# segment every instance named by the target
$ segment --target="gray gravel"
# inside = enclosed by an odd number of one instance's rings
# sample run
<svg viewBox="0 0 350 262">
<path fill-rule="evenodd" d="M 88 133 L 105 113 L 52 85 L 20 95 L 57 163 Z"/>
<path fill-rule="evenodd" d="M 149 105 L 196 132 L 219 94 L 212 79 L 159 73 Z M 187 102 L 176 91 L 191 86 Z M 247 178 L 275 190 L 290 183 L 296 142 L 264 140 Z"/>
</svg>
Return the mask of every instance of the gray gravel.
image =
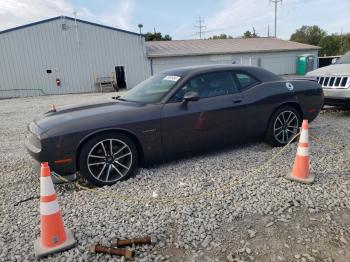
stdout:
<svg viewBox="0 0 350 262">
<path fill-rule="evenodd" d="M 174 161 L 153 167 L 141 169 L 134 178 L 110 187 L 100 188 L 99 192 L 111 192 L 109 197 L 97 195 L 90 192 L 76 190 L 72 185 L 56 185 L 66 226 L 73 231 L 78 242 L 77 247 L 63 253 L 58 253 L 46 259 L 51 261 L 106 260 L 120 261 L 119 257 L 89 254 L 89 245 L 96 242 L 107 244 L 117 238 L 137 237 L 149 234 L 158 237 L 157 245 L 136 246 L 137 256 L 136 261 L 284 261 L 298 260 L 314 261 L 315 257 L 326 260 L 339 257 L 341 261 L 350 261 L 350 224 L 335 219 L 341 212 L 347 220 L 350 216 L 350 112 L 330 109 L 324 111 L 311 125 L 310 133 L 338 147 L 311 142 L 312 161 L 311 170 L 316 176 L 313 186 L 290 182 L 283 177 L 290 172 L 298 143 L 292 144 L 283 155 L 259 173 L 253 171 L 280 150 L 261 143 L 256 143 Z M 35 260 L 32 240 L 39 236 L 39 177 L 33 169 L 33 162 L 24 149 L 23 143 L 26 133 L 26 125 L 37 115 L 47 111 L 54 102 L 57 106 L 81 102 L 103 100 L 112 94 L 86 94 L 0 100 L 1 123 L 0 128 L 1 203 L 0 226 L 0 261 L 10 261 Z M 173 203 L 165 205 L 154 203 L 137 203 L 119 200 L 117 194 L 134 195 L 143 198 L 180 197 L 214 191 L 212 196 L 198 199 L 189 203 Z M 276 230 L 280 230 L 290 242 L 281 244 L 281 253 L 259 249 L 260 242 L 280 238 Z M 326 238 L 333 236 L 338 245 L 334 253 L 326 251 L 333 248 L 332 244 L 326 243 L 323 250 L 312 249 L 318 236 Z M 303 217 L 321 228 L 317 231 L 308 226 L 299 239 L 294 235 L 294 231 L 303 230 L 303 225 L 292 222 Z M 302 245 L 299 253 L 293 251 L 293 243 Z M 227 183 L 231 185 L 229 190 L 220 191 Z M 284 228 L 293 227 L 293 233 Z M 310 249 L 301 249 L 307 245 Z M 310 238 L 305 232 L 310 232 Z"/>
</svg>

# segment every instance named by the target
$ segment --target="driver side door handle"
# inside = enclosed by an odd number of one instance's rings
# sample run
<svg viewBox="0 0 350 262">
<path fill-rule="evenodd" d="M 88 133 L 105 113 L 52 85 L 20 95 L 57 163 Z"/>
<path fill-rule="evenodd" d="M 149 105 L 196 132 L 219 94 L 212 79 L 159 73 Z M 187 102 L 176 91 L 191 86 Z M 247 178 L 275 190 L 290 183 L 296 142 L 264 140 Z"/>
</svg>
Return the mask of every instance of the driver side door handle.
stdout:
<svg viewBox="0 0 350 262">
<path fill-rule="evenodd" d="M 232 101 L 234 104 L 238 104 L 242 102 L 242 99 L 240 98 L 235 98 L 237 99 L 232 99 Z"/>
</svg>

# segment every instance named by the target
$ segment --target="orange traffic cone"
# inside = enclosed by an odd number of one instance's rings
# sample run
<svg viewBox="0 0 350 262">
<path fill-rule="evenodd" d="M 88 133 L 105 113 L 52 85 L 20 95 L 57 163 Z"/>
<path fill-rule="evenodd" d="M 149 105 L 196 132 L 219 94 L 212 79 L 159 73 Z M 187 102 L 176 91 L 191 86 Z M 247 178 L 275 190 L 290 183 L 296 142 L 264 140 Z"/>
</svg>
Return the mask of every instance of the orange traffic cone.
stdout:
<svg viewBox="0 0 350 262">
<path fill-rule="evenodd" d="M 309 184 L 313 182 L 314 180 L 314 175 L 310 174 L 309 169 L 310 158 L 309 155 L 309 143 L 308 124 L 308 120 L 303 120 L 299 143 L 295 160 L 293 168 L 291 174 L 287 175 L 287 179 Z"/>
<path fill-rule="evenodd" d="M 50 254 L 69 249 L 74 246 L 75 246 L 76 242 L 71 231 L 69 230 L 65 230 L 60 209 L 58 203 L 56 194 L 51 177 L 50 167 L 49 169 L 48 163 L 42 163 L 41 166 L 40 189 L 40 204 L 41 226 L 41 232 L 40 237 L 34 241 L 34 248 L 35 256 L 42 257 Z"/>
</svg>

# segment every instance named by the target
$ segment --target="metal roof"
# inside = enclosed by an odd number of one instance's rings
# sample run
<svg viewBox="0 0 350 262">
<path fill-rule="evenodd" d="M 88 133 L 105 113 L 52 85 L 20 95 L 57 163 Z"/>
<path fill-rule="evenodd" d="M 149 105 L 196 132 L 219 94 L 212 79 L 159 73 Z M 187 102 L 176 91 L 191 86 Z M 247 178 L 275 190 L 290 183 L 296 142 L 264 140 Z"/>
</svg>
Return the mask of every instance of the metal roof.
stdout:
<svg viewBox="0 0 350 262">
<path fill-rule="evenodd" d="M 58 16 L 56 17 L 55 17 L 43 20 L 28 24 L 12 28 L 1 31 L 0 30 L 0 34 L 6 33 L 17 30 L 37 25 L 60 19 L 65 19 L 75 21 L 82 23 L 96 26 L 112 30 L 126 33 L 139 36 L 141 35 L 138 33 L 125 30 L 117 28 L 104 25 L 91 22 L 83 20 L 77 19 L 71 17 L 65 16 Z"/>
<path fill-rule="evenodd" d="M 207 40 L 184 40 L 162 41 L 152 41 L 146 42 L 147 55 L 149 58 L 164 57 L 188 56 L 201 55 L 224 54 L 251 53 L 271 52 L 284 51 L 313 50 L 319 49 L 319 47 L 311 45 L 294 42 L 270 37 L 261 37 L 257 38 L 239 38 L 229 39 Z"/>
</svg>

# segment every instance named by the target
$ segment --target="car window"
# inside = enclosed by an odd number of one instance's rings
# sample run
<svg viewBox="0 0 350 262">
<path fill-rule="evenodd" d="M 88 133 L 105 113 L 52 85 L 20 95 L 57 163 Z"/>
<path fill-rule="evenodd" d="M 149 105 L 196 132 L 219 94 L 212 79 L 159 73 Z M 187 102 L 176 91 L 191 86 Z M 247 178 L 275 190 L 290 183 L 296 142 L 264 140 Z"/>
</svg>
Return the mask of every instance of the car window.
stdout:
<svg viewBox="0 0 350 262">
<path fill-rule="evenodd" d="M 187 92 L 194 91 L 198 93 L 200 98 L 204 98 L 225 95 L 229 94 L 236 93 L 238 90 L 233 79 L 231 72 L 218 72 L 214 73 L 209 73 L 200 75 L 193 78 L 186 83 L 175 95 L 170 101 L 181 101 Z"/>
<path fill-rule="evenodd" d="M 239 89 L 242 90 L 246 89 L 258 83 L 258 81 L 254 78 L 247 74 L 240 72 L 239 73 L 235 73 L 235 75 L 240 86 Z"/>
</svg>

